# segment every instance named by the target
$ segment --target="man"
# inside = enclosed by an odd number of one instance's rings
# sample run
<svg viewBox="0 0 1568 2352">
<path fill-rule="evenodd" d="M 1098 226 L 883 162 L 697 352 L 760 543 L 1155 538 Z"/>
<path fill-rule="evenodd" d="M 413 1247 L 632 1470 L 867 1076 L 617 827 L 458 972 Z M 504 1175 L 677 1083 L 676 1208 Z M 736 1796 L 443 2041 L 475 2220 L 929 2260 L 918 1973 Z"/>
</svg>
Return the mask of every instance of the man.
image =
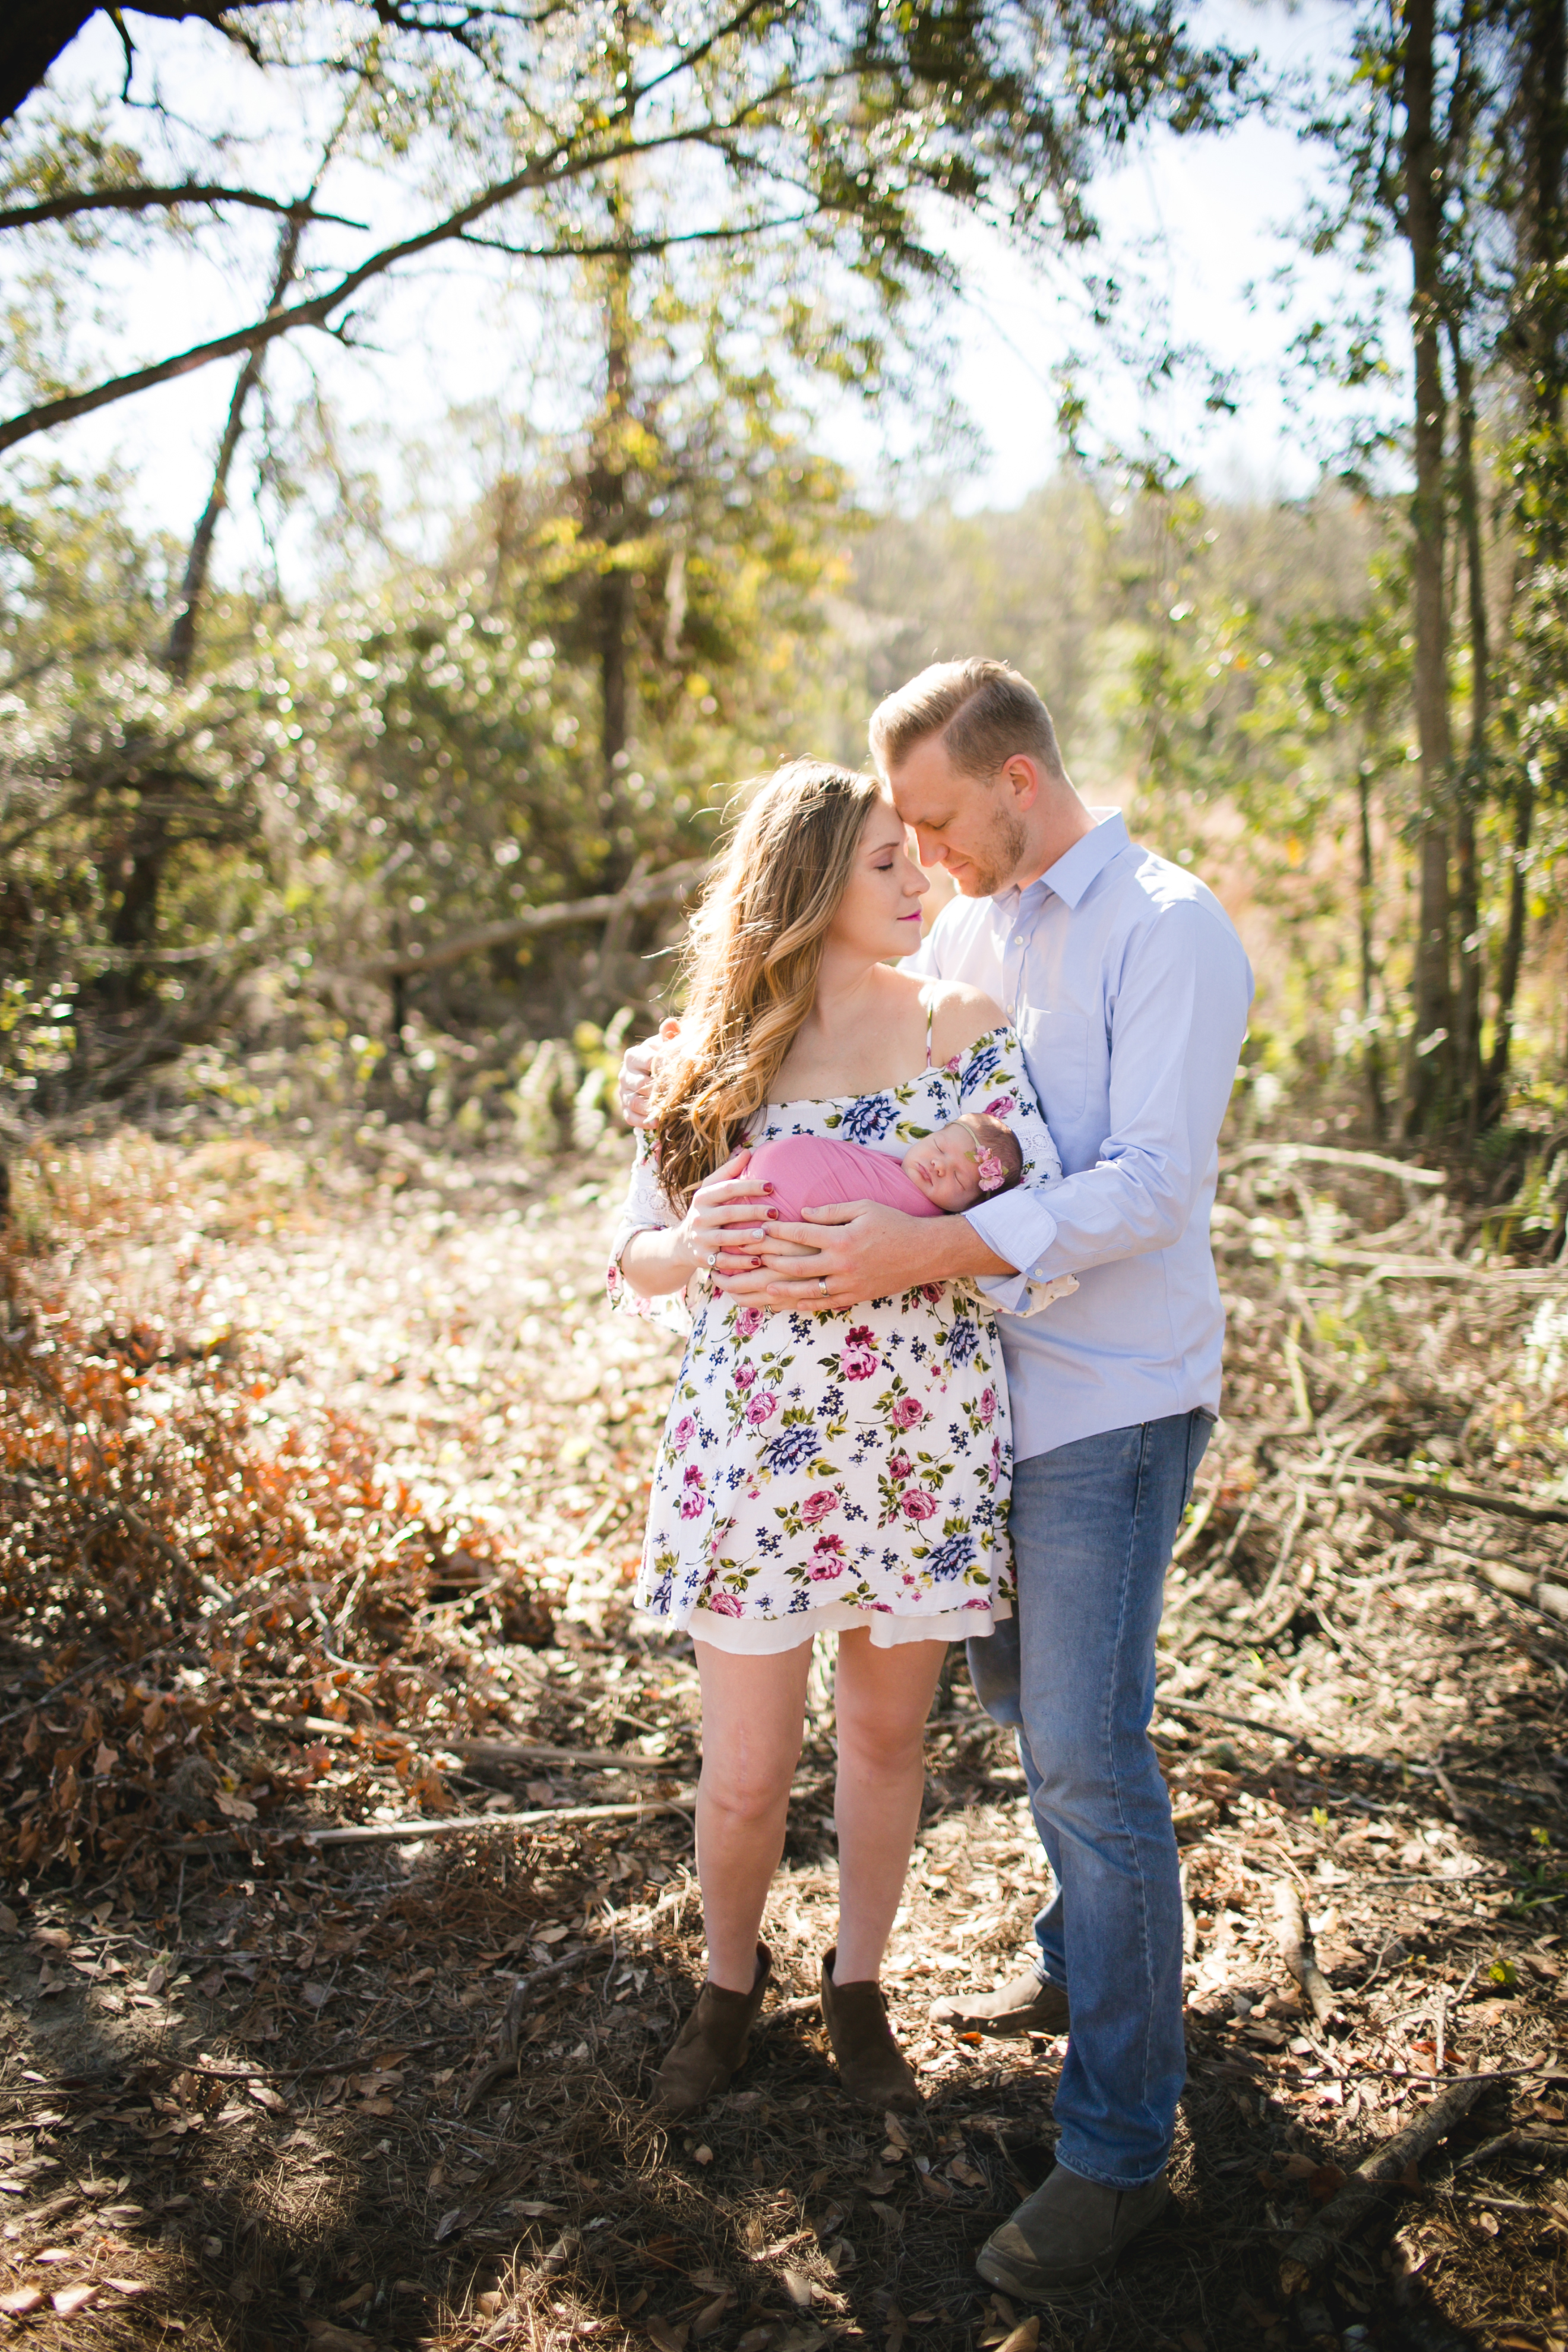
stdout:
<svg viewBox="0 0 1568 2352">
<path fill-rule="evenodd" d="M 998 999 L 1016 1030 L 1067 1173 L 1055 1188 L 1006 1193 L 960 1216 L 921 1221 L 868 1202 L 809 1212 L 761 1273 L 724 1280 L 730 1293 L 836 1308 L 960 1276 L 974 1276 L 1000 1310 L 1016 1452 L 1010 1521 L 1019 1591 L 1016 1618 L 969 1648 L 974 1687 L 994 1719 L 1016 1727 L 1035 1819 L 1058 1891 L 1037 1922 L 1035 1963 L 992 1996 L 936 2005 L 936 2016 L 995 2033 L 1060 2032 L 1072 2029 L 1055 2104 L 1059 2131 L 1057 2168 L 981 2251 L 980 2273 L 1008 2294 L 1045 2302 L 1103 2274 L 1162 2211 L 1176 2104 L 1184 2081 L 1181 1894 L 1168 1798 L 1149 1737 L 1164 1570 L 1218 1404 L 1224 1321 L 1208 1237 L 1220 1130 L 1246 1030 L 1252 976 L 1235 929 L 1209 889 L 1181 867 L 1131 845 L 1117 811 L 1088 809 L 1068 780 L 1045 703 L 1006 664 L 978 659 L 933 665 L 877 708 L 871 750 L 927 866 L 943 866 L 959 892 L 908 968 L 972 983 Z M 1028 1287 L 1071 1274 L 1079 1287 L 1036 1316 L 1026 1314 Z M 786 1249 L 813 1244 L 808 1272 Z"/>
</svg>

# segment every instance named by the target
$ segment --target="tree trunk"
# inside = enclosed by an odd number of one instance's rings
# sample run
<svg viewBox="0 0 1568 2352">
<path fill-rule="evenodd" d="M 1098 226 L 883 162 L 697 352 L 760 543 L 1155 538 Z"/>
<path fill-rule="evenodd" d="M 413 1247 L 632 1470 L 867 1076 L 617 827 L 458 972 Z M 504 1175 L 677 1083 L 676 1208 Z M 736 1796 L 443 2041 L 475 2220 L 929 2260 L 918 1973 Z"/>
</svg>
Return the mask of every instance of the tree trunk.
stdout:
<svg viewBox="0 0 1568 2352">
<path fill-rule="evenodd" d="M 99 0 L 9 0 L 0 15 L 0 123 L 10 119 L 46 77 L 52 66 L 99 8 Z M 217 26 L 234 0 L 139 0 L 132 13 L 174 21 L 198 20 Z M 281 5 L 281 0 L 247 0 L 247 5 Z M 117 24 L 122 41 L 131 46 L 123 26 Z"/>
<path fill-rule="evenodd" d="M 1457 326 L 1449 326 L 1456 389 L 1456 488 L 1467 577 L 1471 689 L 1470 734 L 1467 761 L 1456 791 L 1456 925 L 1458 947 L 1458 987 L 1455 1023 L 1454 1070 L 1456 1103 L 1468 1132 L 1474 1135 L 1479 1118 L 1483 1087 L 1480 1031 L 1483 961 L 1475 816 L 1487 797 L 1487 730 L 1489 698 L 1489 647 L 1482 541 L 1474 460 L 1474 371 Z"/>
<path fill-rule="evenodd" d="M 1374 881 L 1371 819 L 1371 762 L 1363 760 L 1358 772 L 1360 873 L 1359 879 L 1360 996 L 1363 1033 L 1363 1072 L 1367 1088 L 1369 1118 L 1373 1137 L 1381 1142 L 1387 1130 L 1381 1040 L 1373 1024 L 1376 975 L 1373 927 Z"/>
<path fill-rule="evenodd" d="M 632 582 L 617 552 L 627 533 L 627 436 L 630 418 L 630 257 L 616 257 L 608 264 L 605 311 L 606 367 L 605 396 L 588 485 L 588 525 L 598 552 L 595 632 L 601 697 L 601 809 L 610 845 L 601 872 L 605 888 L 617 889 L 629 870 L 634 852 L 629 837 L 629 808 L 625 779 L 627 767 L 628 707 L 627 650 L 632 621 Z"/>
<path fill-rule="evenodd" d="M 243 431 L 245 410 L 263 371 L 265 346 L 249 352 L 237 378 L 217 452 L 209 495 L 195 530 L 165 649 L 165 666 L 179 685 L 187 682 L 194 659 L 217 523 L 226 503 L 227 485 Z M 123 883 L 108 928 L 110 942 L 119 949 L 136 950 L 150 946 L 155 934 L 162 883 L 172 845 L 166 820 L 142 813 L 121 866 Z M 278 308 L 295 273 L 304 223 L 298 215 L 286 219 L 279 236 L 268 309 Z M 113 1004 L 123 1008 L 145 992 L 149 983 L 145 967 L 111 968 L 102 977 L 101 992 Z"/>
<path fill-rule="evenodd" d="M 1406 133 L 1404 159 L 1405 232 L 1411 254 L 1415 405 L 1414 442 L 1415 485 L 1412 513 L 1415 653 L 1415 701 L 1420 754 L 1419 914 L 1412 990 L 1414 1025 L 1405 1076 L 1403 1126 L 1407 1136 L 1431 1132 L 1445 1124 L 1452 1105 L 1454 1003 L 1451 969 L 1449 728 L 1444 576 L 1446 526 L 1444 488 L 1445 403 L 1440 352 L 1443 156 L 1434 131 L 1435 0 L 1411 0 L 1406 19 L 1404 86 Z"/>
<path fill-rule="evenodd" d="M 246 406 L 263 373 L 266 346 L 259 346 L 247 355 L 235 385 L 215 466 L 211 489 L 192 541 L 165 656 L 167 667 L 181 684 L 187 680 L 195 652 L 200 612 L 206 589 L 216 525 L 226 502 L 227 483 L 242 434 Z M 288 218 L 280 233 L 268 310 L 278 309 L 294 276 L 304 224 L 297 214 Z"/>
<path fill-rule="evenodd" d="M 47 75 L 53 64 L 97 9 L 96 0 L 13 0 L 0 19 L 0 121 L 9 120 Z"/>
<path fill-rule="evenodd" d="M 1515 74 L 1521 113 L 1520 199 L 1517 215 L 1512 338 L 1523 381 L 1527 423 L 1537 434 L 1560 430 L 1564 373 L 1563 298 L 1556 282 L 1565 243 L 1563 174 L 1568 154 L 1568 0 L 1530 0 L 1522 16 Z M 1532 829 L 1536 785 L 1527 760 L 1521 760 L 1515 782 L 1508 916 L 1499 971 L 1496 1025 L 1486 1073 L 1485 1116 L 1495 1119 L 1506 1108 L 1514 1013 L 1528 919 L 1527 865 Z M 1530 551 L 1535 562 L 1560 555 L 1561 519 L 1549 525 L 1548 544 Z"/>
<path fill-rule="evenodd" d="M 1497 1004 L 1491 1052 L 1488 1062 L 1481 1115 L 1488 1124 L 1500 1115 L 1506 1102 L 1514 1006 L 1522 957 L 1528 913 L 1527 865 L 1532 826 L 1534 787 L 1527 769 L 1520 778 L 1516 795 L 1513 834 L 1510 847 L 1510 886 L 1508 917 L 1497 982 Z"/>
</svg>

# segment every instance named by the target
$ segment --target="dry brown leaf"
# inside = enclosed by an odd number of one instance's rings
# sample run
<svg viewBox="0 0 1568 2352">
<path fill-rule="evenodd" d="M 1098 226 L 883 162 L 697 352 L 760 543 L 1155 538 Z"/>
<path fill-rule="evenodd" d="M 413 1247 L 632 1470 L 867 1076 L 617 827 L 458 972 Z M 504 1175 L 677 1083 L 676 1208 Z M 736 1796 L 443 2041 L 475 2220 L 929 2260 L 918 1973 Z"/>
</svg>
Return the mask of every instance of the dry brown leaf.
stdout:
<svg viewBox="0 0 1568 2352">
<path fill-rule="evenodd" d="M 688 2336 L 688 2327 L 684 2322 L 673 2325 L 659 2315 L 652 2315 L 643 2321 L 644 2329 L 658 2352 L 684 2352 Z"/>
<path fill-rule="evenodd" d="M 372 2340 L 358 2331 L 342 2327 L 321 2316 L 307 2315 L 305 2323 L 312 2352 L 373 2352 Z"/>
<path fill-rule="evenodd" d="M 1032 2315 L 1018 2325 L 1005 2337 L 997 2352 L 1036 2352 L 1040 2334 L 1040 2320 L 1038 2315 Z"/>
<path fill-rule="evenodd" d="M 88 2306 L 96 2299 L 99 2290 L 98 2283 L 85 2283 L 58 2291 L 51 2297 L 52 2307 L 62 2316 L 68 2316 Z"/>
<path fill-rule="evenodd" d="M 43 2301 L 43 2291 L 36 2285 L 26 2285 L 21 2287 L 0 2293 L 0 2313 L 14 2316 L 22 2315 L 37 2307 Z"/>
</svg>

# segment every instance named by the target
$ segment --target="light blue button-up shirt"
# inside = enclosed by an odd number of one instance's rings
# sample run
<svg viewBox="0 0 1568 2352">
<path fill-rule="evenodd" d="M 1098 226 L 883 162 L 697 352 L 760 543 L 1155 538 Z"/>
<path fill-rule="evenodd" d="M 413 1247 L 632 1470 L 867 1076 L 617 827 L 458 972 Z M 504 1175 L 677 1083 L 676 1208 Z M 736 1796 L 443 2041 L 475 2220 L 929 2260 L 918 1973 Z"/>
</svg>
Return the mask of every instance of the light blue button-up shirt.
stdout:
<svg viewBox="0 0 1568 2352">
<path fill-rule="evenodd" d="M 996 998 L 1013 1022 L 1067 1173 L 1047 1190 L 1023 1189 L 978 1204 L 968 1215 L 989 1246 L 1019 1271 L 981 1284 L 999 1308 L 1018 1459 L 1114 1428 L 1202 1408 L 1218 1411 L 1225 1319 L 1209 1239 L 1221 1129 L 1244 1038 L 1254 982 L 1239 936 L 1212 891 L 1184 868 L 1131 843 L 1119 811 L 1095 810 L 1096 825 L 1035 884 L 989 898 L 952 901 L 904 970 L 969 982 Z M 1079 1287 L 1032 1317 L 1020 1314 L 1029 1283 L 1072 1274 Z"/>
</svg>

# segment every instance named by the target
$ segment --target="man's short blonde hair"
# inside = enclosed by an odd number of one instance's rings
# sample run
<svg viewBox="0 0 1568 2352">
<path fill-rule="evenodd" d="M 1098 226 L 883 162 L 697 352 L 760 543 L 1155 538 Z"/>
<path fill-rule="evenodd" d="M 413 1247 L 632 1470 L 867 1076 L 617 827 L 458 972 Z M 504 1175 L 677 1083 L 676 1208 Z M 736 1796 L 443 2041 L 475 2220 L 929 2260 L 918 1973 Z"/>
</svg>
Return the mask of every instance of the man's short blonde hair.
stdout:
<svg viewBox="0 0 1568 2352">
<path fill-rule="evenodd" d="M 921 741 L 939 735 L 955 768 L 967 777 L 988 778 L 998 773 L 1009 759 L 1021 754 L 1034 759 L 1053 777 L 1065 775 L 1054 724 L 1042 698 L 1022 676 L 1003 661 L 977 657 L 933 664 L 880 702 L 872 715 L 869 730 L 871 751 L 880 772 L 888 776 Z"/>
</svg>

